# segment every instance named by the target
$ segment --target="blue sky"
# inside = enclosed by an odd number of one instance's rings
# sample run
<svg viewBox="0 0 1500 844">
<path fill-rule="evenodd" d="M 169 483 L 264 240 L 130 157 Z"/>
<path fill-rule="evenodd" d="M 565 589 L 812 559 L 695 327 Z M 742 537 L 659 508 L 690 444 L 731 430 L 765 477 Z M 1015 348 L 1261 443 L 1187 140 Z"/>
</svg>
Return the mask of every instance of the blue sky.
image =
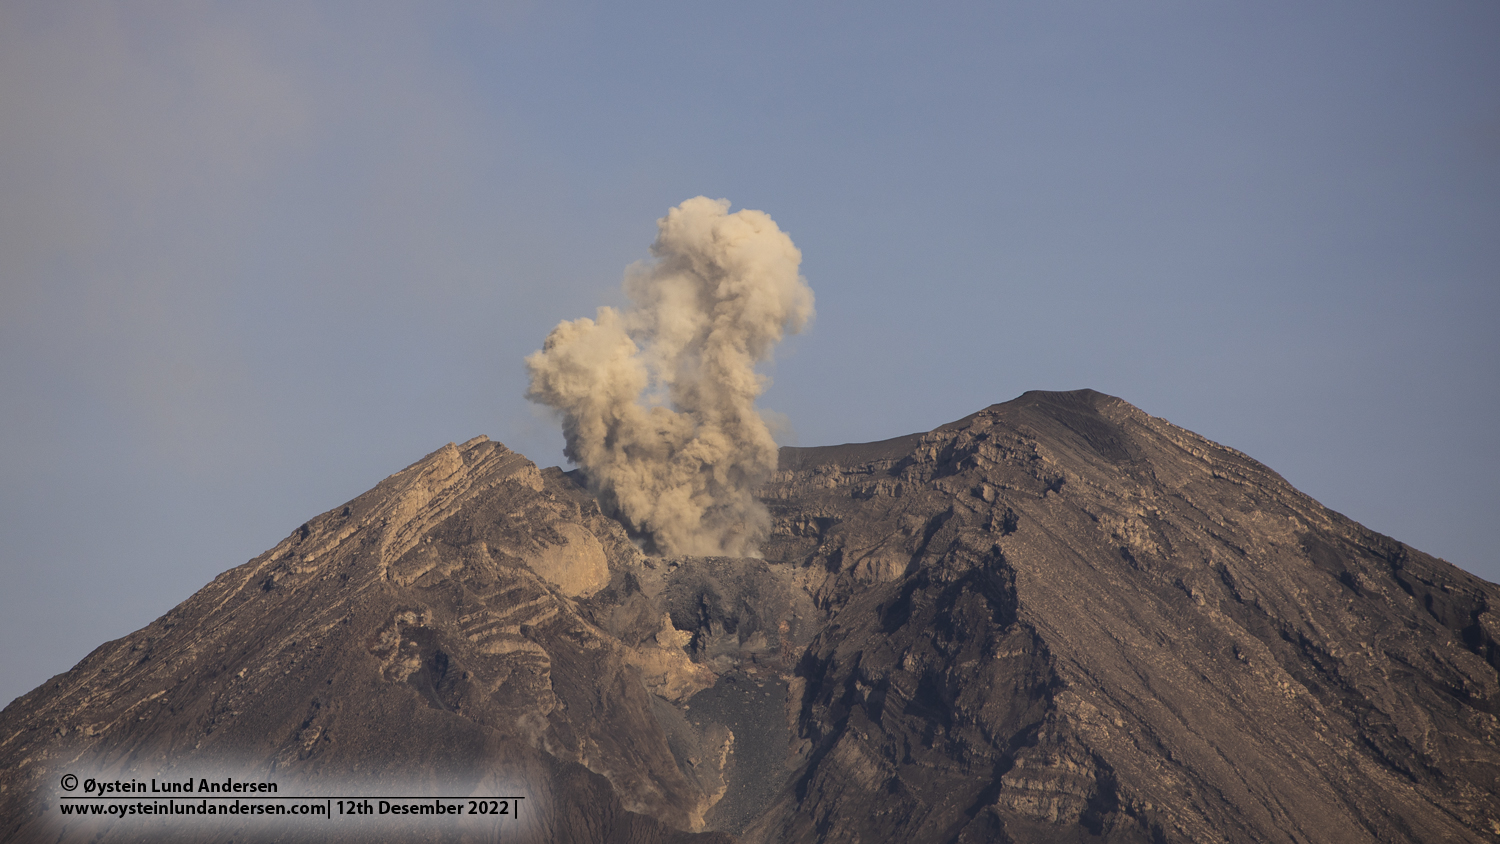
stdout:
<svg viewBox="0 0 1500 844">
<path fill-rule="evenodd" d="M 768 212 L 799 246 L 819 310 L 813 328 L 782 347 L 763 406 L 787 415 L 802 446 L 869 440 L 929 429 L 1030 389 L 1097 388 L 1258 459 L 1331 508 L 1494 581 L 1500 574 L 1488 529 L 1500 504 L 1500 330 L 1500 4 L 1473 2 L 1231 2 L 860 4 L 408 4 L 8 3 L 0 7 L 0 567 L 0 699 L 9 700 L 177 604 L 212 578 L 441 445 L 485 433 L 548 466 L 562 461 L 556 425 L 524 401 L 523 363 L 555 323 L 619 301 L 624 266 L 646 257 L 658 216 L 700 193 Z"/>
</svg>

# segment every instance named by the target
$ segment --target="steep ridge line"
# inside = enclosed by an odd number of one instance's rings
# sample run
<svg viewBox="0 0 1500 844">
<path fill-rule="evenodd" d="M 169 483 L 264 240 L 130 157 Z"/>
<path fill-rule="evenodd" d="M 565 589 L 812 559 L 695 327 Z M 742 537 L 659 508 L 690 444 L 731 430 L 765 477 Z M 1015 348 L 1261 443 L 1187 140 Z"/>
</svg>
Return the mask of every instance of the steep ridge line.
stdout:
<svg viewBox="0 0 1500 844">
<path fill-rule="evenodd" d="M 782 450 L 777 474 L 761 493 L 775 525 L 760 559 L 647 557 L 572 474 L 536 466 L 485 437 L 439 449 L 352 501 L 308 521 L 268 552 L 222 575 L 148 627 L 102 647 L 0 713 L 0 839 L 136 841 L 143 824 L 61 820 L 52 783 L 81 764 L 108 776 L 229 766 L 236 777 L 274 776 L 289 784 L 434 785 L 474 794 L 521 788 L 536 809 L 519 823 L 430 835 L 443 840 L 840 842 L 845 841 L 1280 842 L 1485 841 L 1500 833 L 1500 589 L 1326 509 L 1252 459 L 1097 392 L 1029 393 L 933 430 L 876 443 Z M 150 827 L 160 840 L 252 840 L 266 829 L 231 825 L 207 831 Z M 277 831 L 327 840 L 368 840 L 369 827 Z"/>
</svg>

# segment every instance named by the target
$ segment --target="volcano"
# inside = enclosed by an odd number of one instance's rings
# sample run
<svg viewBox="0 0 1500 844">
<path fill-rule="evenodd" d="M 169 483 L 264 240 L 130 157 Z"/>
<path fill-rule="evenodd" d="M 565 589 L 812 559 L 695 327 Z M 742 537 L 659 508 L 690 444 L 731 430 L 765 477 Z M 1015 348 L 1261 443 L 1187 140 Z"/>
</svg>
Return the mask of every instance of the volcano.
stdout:
<svg viewBox="0 0 1500 844">
<path fill-rule="evenodd" d="M 485 437 L 441 448 L 352 501 L 309 520 L 268 552 L 223 574 L 151 625 L 102 647 L 0 712 L 0 837 L 7 841 L 491 840 L 585 842 L 1440 842 L 1495 841 L 1500 825 L 1500 588 L 1324 508 L 1253 459 L 1094 391 L 1032 392 L 928 432 L 870 444 L 781 449 L 777 474 L 760 492 L 774 525 L 759 558 L 649 556 L 574 473 L 544 469 Z M 89 797 L 78 782 L 192 786 L 191 793 L 110 794 L 109 805 L 208 805 L 211 784 L 275 783 L 277 798 L 503 805 L 504 816 L 226 816 L 74 813 Z"/>
</svg>

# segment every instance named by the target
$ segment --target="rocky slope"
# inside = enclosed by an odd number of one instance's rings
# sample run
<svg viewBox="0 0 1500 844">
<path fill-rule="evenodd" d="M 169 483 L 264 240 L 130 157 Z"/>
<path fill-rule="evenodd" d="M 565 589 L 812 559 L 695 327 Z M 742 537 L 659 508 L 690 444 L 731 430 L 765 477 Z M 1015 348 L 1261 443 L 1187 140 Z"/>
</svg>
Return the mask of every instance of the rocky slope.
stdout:
<svg viewBox="0 0 1500 844">
<path fill-rule="evenodd" d="M 183 831 L 178 821 L 62 822 L 55 783 L 65 772 L 99 771 L 100 777 L 174 780 L 207 766 L 217 775 L 305 784 L 304 793 L 328 793 L 330 783 L 357 782 L 360 794 L 515 794 L 531 801 L 517 822 L 487 832 L 552 841 L 676 841 L 682 831 L 700 829 L 722 775 L 703 766 L 681 771 L 654 711 L 660 699 L 679 699 L 714 682 L 712 674 L 690 662 L 671 628 L 634 584 L 661 586 L 662 565 L 641 555 L 618 527 L 556 470 L 544 474 L 522 457 L 482 438 L 435 452 L 352 502 L 307 522 L 265 555 L 230 571 L 142 631 L 102 646 L 73 669 L 14 702 L 1 717 L 0 838 L 21 840 L 93 837 L 126 841 L 180 831 L 183 840 L 244 840 L 245 827 Z M 317 839 L 369 840 L 373 827 L 349 822 L 315 830 Z M 601 593 L 624 596 L 601 613 L 593 599 Z M 284 836 L 284 828 L 249 829 Z"/>
<path fill-rule="evenodd" d="M 781 528 L 768 556 L 827 573 L 816 593 L 831 619 L 800 661 L 792 694 L 800 746 L 791 785 L 753 826 L 754 840 L 1251 841 L 1271 842 L 1480 841 L 1500 835 L 1500 709 L 1498 588 L 1323 508 L 1255 461 L 1097 392 L 1031 393 L 926 434 L 866 445 L 784 450 L 779 481 L 766 491 Z"/>
<path fill-rule="evenodd" d="M 441 449 L 352 502 L 308 522 L 270 552 L 223 575 L 151 626 L 102 648 L 0 713 L 0 838 L 7 840 L 296 840 L 361 840 L 397 829 L 353 819 L 312 827 L 61 818 L 59 776 L 70 771 L 167 778 L 202 769 L 326 793 L 333 782 L 370 793 L 522 794 L 527 811 L 512 821 L 412 829 L 425 838 L 458 840 L 637 841 L 1485 841 L 1500 835 L 1500 617 L 1500 589 L 1325 509 L 1252 460 L 1097 392 L 1030 393 L 929 433 L 864 445 L 782 450 L 780 474 L 763 492 L 777 525 L 762 559 L 646 557 L 570 475 L 544 470 L 484 438 Z"/>
</svg>

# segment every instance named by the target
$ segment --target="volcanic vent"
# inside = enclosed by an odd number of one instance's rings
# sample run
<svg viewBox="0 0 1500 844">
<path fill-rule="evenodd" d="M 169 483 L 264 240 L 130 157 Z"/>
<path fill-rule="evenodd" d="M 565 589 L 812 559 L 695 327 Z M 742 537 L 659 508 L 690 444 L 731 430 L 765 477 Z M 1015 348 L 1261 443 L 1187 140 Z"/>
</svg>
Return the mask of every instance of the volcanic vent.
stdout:
<svg viewBox="0 0 1500 844">
<path fill-rule="evenodd" d="M 150 626 L 101 648 L 0 713 L 0 836 L 7 840 L 255 840 L 262 837 L 368 840 L 373 830 L 351 821 L 303 830 L 242 823 L 188 829 L 148 819 L 62 819 L 57 781 L 70 770 L 167 778 L 210 768 L 317 790 L 332 782 L 457 794 L 524 793 L 527 814 L 482 828 L 420 831 L 430 839 L 566 841 L 1488 841 L 1499 832 L 1500 589 L 1321 507 L 1253 460 L 1097 392 L 1031 393 L 929 432 L 871 444 L 785 450 L 759 496 L 770 525 L 761 558 L 645 555 L 584 485 L 483 438 L 442 448 L 358 498 L 306 522 L 269 552 L 224 574 Z"/>
</svg>

